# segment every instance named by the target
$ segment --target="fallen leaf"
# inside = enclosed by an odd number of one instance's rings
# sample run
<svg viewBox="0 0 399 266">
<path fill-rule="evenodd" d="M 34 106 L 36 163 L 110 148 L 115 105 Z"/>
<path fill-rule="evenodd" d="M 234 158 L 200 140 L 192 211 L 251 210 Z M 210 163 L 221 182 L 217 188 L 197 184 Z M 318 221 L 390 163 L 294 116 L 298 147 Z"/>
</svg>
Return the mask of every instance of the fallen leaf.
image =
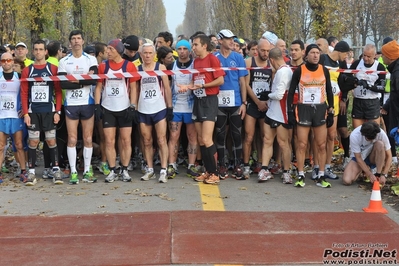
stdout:
<svg viewBox="0 0 399 266">
<path fill-rule="evenodd" d="M 237 189 L 242 190 L 247 190 L 247 187 L 240 187 Z"/>
</svg>

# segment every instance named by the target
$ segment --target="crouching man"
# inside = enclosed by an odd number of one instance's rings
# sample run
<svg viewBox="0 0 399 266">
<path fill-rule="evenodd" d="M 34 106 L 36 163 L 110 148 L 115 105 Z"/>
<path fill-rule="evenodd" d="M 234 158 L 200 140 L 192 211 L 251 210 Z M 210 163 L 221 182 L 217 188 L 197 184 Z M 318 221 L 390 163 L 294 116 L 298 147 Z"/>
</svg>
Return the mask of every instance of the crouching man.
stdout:
<svg viewBox="0 0 399 266">
<path fill-rule="evenodd" d="M 372 183 L 375 181 L 379 181 L 381 185 L 385 185 L 387 173 L 388 172 L 391 164 L 392 157 L 389 140 L 385 132 L 381 130 L 378 124 L 374 122 L 366 122 L 354 129 L 350 136 L 351 158 L 352 158 L 345 169 L 343 176 L 343 185 L 351 185 L 358 177 L 363 170 L 367 179 L 368 177 Z M 376 169 L 375 173 L 373 173 L 372 169 Z"/>
</svg>

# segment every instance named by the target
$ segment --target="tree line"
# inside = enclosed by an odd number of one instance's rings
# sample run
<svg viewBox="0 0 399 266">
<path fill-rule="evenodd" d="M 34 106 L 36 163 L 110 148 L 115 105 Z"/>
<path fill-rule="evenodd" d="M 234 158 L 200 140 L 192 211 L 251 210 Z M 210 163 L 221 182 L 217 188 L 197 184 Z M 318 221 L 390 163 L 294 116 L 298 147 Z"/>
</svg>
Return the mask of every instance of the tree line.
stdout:
<svg viewBox="0 0 399 266">
<path fill-rule="evenodd" d="M 21 41 L 25 42 L 29 45 L 33 40 L 44 38 L 52 40 L 58 40 L 67 45 L 69 32 L 74 29 L 80 29 L 84 31 L 86 43 L 97 41 L 107 41 L 117 37 L 121 38 L 133 34 L 149 38 L 154 38 L 159 32 L 168 30 L 166 19 L 166 11 L 162 0 L 108 0 L 104 1 L 90 0 L 2 0 L 0 3 L 0 14 L 2 19 L 0 21 L 1 44 L 9 43 L 14 44 Z"/>
<path fill-rule="evenodd" d="M 200 29 L 208 34 L 215 33 L 226 27 L 240 37 L 245 37 L 251 39 L 258 39 L 265 30 L 275 31 L 279 37 L 288 41 L 298 39 L 305 41 L 322 37 L 335 36 L 340 39 L 345 38 L 351 39 L 353 46 L 362 46 L 369 42 L 373 42 L 380 46 L 383 38 L 387 36 L 398 38 L 399 30 L 397 26 L 399 22 L 399 1 L 382 0 L 203 0 L 186 0 L 186 9 L 183 21 L 176 29 L 177 34 L 184 34 L 189 36 Z M 166 21 L 166 11 L 162 0 L 109 0 L 105 1 L 89 0 L 0 0 L 0 22 L 1 44 L 9 43 L 14 44 L 20 41 L 30 44 L 32 40 L 43 38 L 58 40 L 66 44 L 69 32 L 73 29 L 81 29 L 85 33 L 86 43 L 99 40 L 106 41 L 116 37 L 122 38 L 127 35 L 133 34 L 152 39 L 161 31 L 169 30 Z"/>
<path fill-rule="evenodd" d="M 399 22 L 399 1 L 381 0 L 252 0 L 206 0 L 202 1 L 192 0 L 187 0 L 185 16 L 182 24 L 177 27 L 177 34 L 189 35 L 199 30 L 209 33 L 216 33 L 225 27 L 231 30 L 238 36 L 258 40 L 265 30 L 274 31 L 280 38 L 290 41 L 296 39 L 300 39 L 306 42 L 311 39 L 324 38 L 335 35 L 338 39 L 347 38 L 351 39 L 353 46 L 363 46 L 369 42 L 375 42 L 378 48 L 385 36 L 397 38 L 399 34 L 399 30 L 397 26 Z"/>
</svg>

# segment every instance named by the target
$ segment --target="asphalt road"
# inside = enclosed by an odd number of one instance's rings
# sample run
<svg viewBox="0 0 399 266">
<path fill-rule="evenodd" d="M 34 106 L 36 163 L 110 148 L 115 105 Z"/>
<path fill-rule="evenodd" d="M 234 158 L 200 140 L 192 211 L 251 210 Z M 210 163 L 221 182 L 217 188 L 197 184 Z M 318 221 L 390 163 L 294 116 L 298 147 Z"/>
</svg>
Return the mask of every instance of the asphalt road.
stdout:
<svg viewBox="0 0 399 266">
<path fill-rule="evenodd" d="M 95 174 L 98 178 L 98 182 L 89 184 L 81 182 L 77 185 L 69 185 L 66 178 L 63 185 L 54 185 L 52 181 L 38 178 L 38 183 L 32 187 L 25 186 L 16 179 L 11 180 L 7 179 L 0 186 L 1 193 L 0 210 L 0 216 L 20 216 L 33 215 L 48 216 L 111 213 L 192 210 L 250 211 L 269 212 L 362 212 L 362 208 L 368 206 L 372 190 L 366 190 L 356 183 L 351 186 L 343 186 L 340 180 L 330 180 L 332 188 L 318 188 L 307 173 L 306 186 L 303 188 L 297 188 L 292 185 L 282 184 L 279 176 L 264 183 L 258 183 L 256 174 L 251 175 L 250 180 L 240 181 L 230 178 L 223 181 L 218 185 L 210 185 L 200 184 L 182 174 L 177 175 L 175 179 L 170 179 L 166 184 L 158 183 L 156 179 L 148 181 L 140 181 L 141 171 L 135 170 L 130 172 L 133 178 L 132 182 L 115 181 L 114 183 L 104 183 L 105 176 L 95 170 Z M 389 212 L 387 216 L 399 224 L 399 213 L 384 202 L 384 206 Z M 42 172 L 42 167 L 39 166 L 36 170 L 38 177 Z M 155 168 L 158 177 L 159 168 Z M 183 172 L 182 166 L 179 171 Z"/>
</svg>

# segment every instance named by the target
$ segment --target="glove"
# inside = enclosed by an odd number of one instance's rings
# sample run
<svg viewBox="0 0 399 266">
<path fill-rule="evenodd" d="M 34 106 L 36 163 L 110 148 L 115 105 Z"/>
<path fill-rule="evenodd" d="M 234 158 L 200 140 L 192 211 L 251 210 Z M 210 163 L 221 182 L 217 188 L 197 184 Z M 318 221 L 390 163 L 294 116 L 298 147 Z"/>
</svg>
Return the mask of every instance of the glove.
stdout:
<svg viewBox="0 0 399 266">
<path fill-rule="evenodd" d="M 166 118 L 167 122 L 168 122 L 172 121 L 174 116 L 173 112 L 173 108 L 172 107 L 168 107 L 167 109 Z"/>
<path fill-rule="evenodd" d="M 95 121 L 100 121 L 102 118 L 102 108 L 100 104 L 95 104 L 94 113 L 95 117 Z"/>
<path fill-rule="evenodd" d="M 125 118 L 125 119 L 129 121 L 133 121 L 135 124 L 139 124 L 139 115 L 137 110 L 133 107 L 130 107 L 126 109 Z"/>
<path fill-rule="evenodd" d="M 288 124 L 292 126 L 294 126 L 296 123 L 295 115 L 293 110 L 290 110 L 287 112 L 288 116 Z"/>
<path fill-rule="evenodd" d="M 257 94 L 257 95 L 261 101 L 265 101 L 269 100 L 269 94 L 272 92 L 268 91 L 262 91 L 262 92 Z"/>
<path fill-rule="evenodd" d="M 349 74 L 351 75 L 342 73 L 339 75 L 338 82 L 339 86 L 342 92 L 347 92 L 354 89 L 357 85 L 358 81 L 358 79 L 351 74 Z"/>
<path fill-rule="evenodd" d="M 329 112 L 327 116 L 326 123 L 327 128 L 331 128 L 329 127 L 333 126 L 334 122 L 334 114 L 333 112 Z"/>
<path fill-rule="evenodd" d="M 360 86 L 361 86 L 366 89 L 369 89 L 369 86 L 366 80 L 360 79 L 362 80 L 358 80 L 357 85 Z"/>
</svg>

